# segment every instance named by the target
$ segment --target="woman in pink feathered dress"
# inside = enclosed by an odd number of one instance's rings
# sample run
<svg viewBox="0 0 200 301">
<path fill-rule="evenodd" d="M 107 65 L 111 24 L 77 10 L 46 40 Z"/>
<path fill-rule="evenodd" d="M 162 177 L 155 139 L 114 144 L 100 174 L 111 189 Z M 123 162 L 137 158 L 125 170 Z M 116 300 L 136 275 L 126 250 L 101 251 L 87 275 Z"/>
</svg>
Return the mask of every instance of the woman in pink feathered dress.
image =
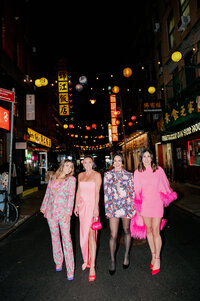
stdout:
<svg viewBox="0 0 200 301">
<path fill-rule="evenodd" d="M 163 226 L 163 219 L 164 207 L 169 205 L 173 201 L 177 198 L 177 194 L 170 187 L 168 180 L 164 171 L 161 167 L 157 166 L 153 161 L 153 153 L 149 150 L 145 150 L 141 155 L 140 162 L 138 168 L 134 173 L 135 202 L 135 208 L 137 212 L 138 220 L 142 216 L 146 229 L 146 235 L 148 242 L 152 255 L 152 260 L 150 266 L 152 270 L 152 275 L 157 274 L 160 270 L 160 253 L 162 245 L 162 242 L 160 234 L 160 230 Z M 137 227 L 135 222 L 137 217 L 136 216 L 132 218 L 131 228 L 131 232 L 132 236 L 136 236 L 134 234 L 135 226 Z"/>
</svg>

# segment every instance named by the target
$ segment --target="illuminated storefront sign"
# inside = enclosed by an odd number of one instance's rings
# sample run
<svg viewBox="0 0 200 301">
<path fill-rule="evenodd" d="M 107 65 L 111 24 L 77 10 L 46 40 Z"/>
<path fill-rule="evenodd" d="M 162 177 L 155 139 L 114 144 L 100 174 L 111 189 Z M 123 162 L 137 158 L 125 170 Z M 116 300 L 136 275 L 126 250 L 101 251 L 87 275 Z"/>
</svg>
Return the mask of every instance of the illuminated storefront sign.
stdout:
<svg viewBox="0 0 200 301">
<path fill-rule="evenodd" d="M 186 101 L 180 103 L 178 106 L 174 106 L 171 108 L 166 109 L 164 113 L 164 121 L 165 129 L 182 124 L 189 121 L 200 118 L 200 113 L 198 109 L 198 103 L 194 100 L 184 100 Z"/>
<path fill-rule="evenodd" d="M 143 107 L 144 112 L 161 112 L 162 110 L 161 101 L 153 101 L 151 102 L 144 102 Z"/>
<path fill-rule="evenodd" d="M 200 131 L 200 122 L 198 123 L 197 123 L 182 130 L 178 131 L 177 132 L 165 135 L 162 136 L 162 141 L 164 142 L 166 141 L 178 139 L 186 136 L 197 132 Z"/>
<path fill-rule="evenodd" d="M 59 114 L 62 115 L 69 115 L 69 102 L 68 85 L 68 79 L 67 72 L 65 71 L 58 71 L 58 89 L 59 97 L 58 95 L 59 101 Z"/>
<path fill-rule="evenodd" d="M 110 103 L 111 115 L 111 119 L 112 135 L 112 141 L 118 141 L 118 127 L 116 123 L 117 119 L 117 110 L 116 99 L 116 95 L 112 94 L 111 96 L 110 94 Z"/>
<path fill-rule="evenodd" d="M 8 130 L 9 130 L 9 111 L 5 109 L 2 107 L 0 107 L 0 128 L 2 128 Z"/>
<path fill-rule="evenodd" d="M 49 147 L 51 147 L 51 139 L 29 128 L 27 128 L 27 132 L 28 130 L 29 137 L 27 137 L 27 140 Z"/>
</svg>

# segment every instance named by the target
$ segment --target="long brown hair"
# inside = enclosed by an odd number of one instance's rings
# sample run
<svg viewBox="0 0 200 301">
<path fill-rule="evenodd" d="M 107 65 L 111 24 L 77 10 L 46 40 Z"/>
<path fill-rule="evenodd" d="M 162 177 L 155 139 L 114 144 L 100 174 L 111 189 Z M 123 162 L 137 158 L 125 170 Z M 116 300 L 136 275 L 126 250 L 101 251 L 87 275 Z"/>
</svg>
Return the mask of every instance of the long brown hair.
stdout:
<svg viewBox="0 0 200 301">
<path fill-rule="evenodd" d="M 60 175 L 62 172 L 64 168 L 64 165 L 69 162 L 71 163 L 72 167 L 72 171 L 64 177 L 67 179 L 69 177 L 74 175 L 74 166 L 73 162 L 67 159 L 66 159 L 62 161 L 61 162 L 57 170 L 56 171 L 54 176 L 52 177 L 55 179 L 57 179 Z"/>
<path fill-rule="evenodd" d="M 144 154 L 144 153 L 148 152 L 150 154 L 151 160 L 151 167 L 154 173 L 158 168 L 158 165 L 154 162 L 154 158 L 153 153 L 151 150 L 147 149 L 145 150 L 141 153 L 139 162 L 138 167 L 138 171 L 140 171 L 141 172 L 146 170 L 146 169 L 142 161 Z"/>
</svg>

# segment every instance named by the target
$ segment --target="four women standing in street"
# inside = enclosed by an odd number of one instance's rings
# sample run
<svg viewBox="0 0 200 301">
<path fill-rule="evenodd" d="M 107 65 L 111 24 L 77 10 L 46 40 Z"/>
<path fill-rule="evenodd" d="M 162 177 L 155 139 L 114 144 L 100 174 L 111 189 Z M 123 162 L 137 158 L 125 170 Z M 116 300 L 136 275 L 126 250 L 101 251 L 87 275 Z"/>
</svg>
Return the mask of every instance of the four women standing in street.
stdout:
<svg viewBox="0 0 200 301">
<path fill-rule="evenodd" d="M 123 167 L 123 158 L 120 153 L 116 153 L 113 158 L 113 169 L 104 173 L 104 193 L 105 215 L 109 219 L 110 233 L 109 248 L 110 246 L 110 257 L 109 272 L 112 276 L 116 270 L 116 251 L 119 223 L 121 218 L 124 232 L 124 240 L 125 250 L 123 262 L 123 268 L 128 269 L 130 262 L 129 254 L 131 242 L 130 223 L 136 212 L 142 216 L 146 229 L 147 238 L 152 255 L 150 267 L 153 275 L 157 274 L 160 270 L 160 254 L 162 243 L 160 235 L 160 227 L 163 214 L 163 207 L 168 205 L 177 197 L 170 187 L 166 176 L 162 168 L 157 166 L 153 161 L 153 155 L 151 151 L 147 150 L 142 153 L 140 162 L 138 168 L 135 172 L 133 178 L 133 173 L 126 171 Z M 49 224 L 52 239 L 53 255 L 57 271 L 62 270 L 63 259 L 63 255 L 60 241 L 59 228 L 61 229 L 62 239 L 68 279 L 72 280 L 74 276 L 74 261 L 73 252 L 70 234 L 70 219 L 74 203 L 76 179 L 73 176 L 74 167 L 72 162 L 68 160 L 63 160 L 55 174 L 49 182 L 43 202 L 41 207 L 41 211 L 47 219 Z M 94 281 L 96 277 L 95 265 L 97 244 L 97 231 L 91 228 L 93 222 L 99 218 L 99 197 L 102 181 L 101 174 L 94 170 L 95 164 L 92 157 L 86 156 L 83 161 L 84 171 L 78 175 L 78 185 L 76 195 L 76 201 L 74 211 L 75 216 L 79 216 L 80 226 L 80 243 L 83 260 L 82 270 L 89 267 L 89 281 Z"/>
</svg>

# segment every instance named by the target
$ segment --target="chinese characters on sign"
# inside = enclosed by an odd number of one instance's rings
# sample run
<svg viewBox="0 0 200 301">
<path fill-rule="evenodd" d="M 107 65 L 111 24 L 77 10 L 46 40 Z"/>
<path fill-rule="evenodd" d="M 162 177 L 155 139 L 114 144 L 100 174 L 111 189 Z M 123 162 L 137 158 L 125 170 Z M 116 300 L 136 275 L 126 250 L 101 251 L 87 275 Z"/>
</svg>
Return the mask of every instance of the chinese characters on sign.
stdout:
<svg viewBox="0 0 200 301">
<path fill-rule="evenodd" d="M 43 145 L 49 147 L 51 147 L 51 139 L 29 128 L 27 128 L 28 133 L 29 135 L 29 139 L 27 136 L 27 140 Z"/>
<path fill-rule="evenodd" d="M 35 120 L 35 95 L 33 94 L 27 94 L 26 97 L 26 120 Z"/>
<path fill-rule="evenodd" d="M 116 95 L 112 94 L 111 96 L 110 94 L 110 103 L 111 115 L 111 119 L 112 135 L 112 141 L 118 141 L 118 127 L 116 123 L 117 119 L 116 111 L 117 111 L 116 99 Z"/>
<path fill-rule="evenodd" d="M 59 101 L 59 114 L 62 115 L 69 115 L 69 102 L 68 85 L 68 79 L 67 72 L 65 71 L 58 71 L 58 83 Z"/>
<path fill-rule="evenodd" d="M 164 120 L 165 126 L 166 128 L 172 126 L 180 124 L 193 118 L 200 117 L 200 115 L 198 111 L 198 106 L 195 100 L 188 100 L 183 103 L 182 102 L 179 106 L 168 109 L 167 108 L 164 114 Z"/>
<path fill-rule="evenodd" d="M 154 101 L 150 102 L 144 102 L 143 106 L 144 112 L 160 112 L 162 111 L 161 102 L 159 101 Z"/>
</svg>

